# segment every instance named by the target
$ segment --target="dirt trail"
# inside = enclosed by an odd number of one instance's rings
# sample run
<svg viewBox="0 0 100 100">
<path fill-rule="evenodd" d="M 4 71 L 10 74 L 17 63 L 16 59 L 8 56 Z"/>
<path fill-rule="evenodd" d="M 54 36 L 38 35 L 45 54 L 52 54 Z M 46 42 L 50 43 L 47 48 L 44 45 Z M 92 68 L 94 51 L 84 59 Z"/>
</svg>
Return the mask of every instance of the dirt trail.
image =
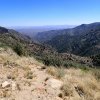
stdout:
<svg viewBox="0 0 100 100">
<path fill-rule="evenodd" d="M 36 67 L 35 67 L 31 65 L 29 66 L 31 70 L 31 71 L 33 74 L 34 78 L 32 79 L 26 79 L 28 80 L 21 78 L 22 79 L 18 80 L 18 83 L 20 83 L 20 90 L 21 88 L 20 92 L 19 90 L 12 91 L 12 95 L 9 97 L 5 98 L 1 98 L 0 100 L 62 100 L 62 99 L 58 97 L 58 95 L 60 92 L 60 90 L 56 88 L 57 89 L 52 88 L 48 83 L 48 80 L 52 78 L 52 76 L 50 76 L 47 72 L 46 74 L 46 69 L 42 69 L 40 66 Z"/>
<path fill-rule="evenodd" d="M 30 57 L 20 57 L 9 48 L 7 49 L 1 48 L 0 51 L 0 100 L 61 100 L 58 96 L 59 92 L 60 94 L 60 89 L 58 88 L 52 88 L 49 83 L 51 83 L 47 80 L 54 79 L 52 75 L 51 77 L 46 71 L 46 68 L 43 68 L 44 65 L 41 63 L 35 60 L 34 58 Z"/>
</svg>

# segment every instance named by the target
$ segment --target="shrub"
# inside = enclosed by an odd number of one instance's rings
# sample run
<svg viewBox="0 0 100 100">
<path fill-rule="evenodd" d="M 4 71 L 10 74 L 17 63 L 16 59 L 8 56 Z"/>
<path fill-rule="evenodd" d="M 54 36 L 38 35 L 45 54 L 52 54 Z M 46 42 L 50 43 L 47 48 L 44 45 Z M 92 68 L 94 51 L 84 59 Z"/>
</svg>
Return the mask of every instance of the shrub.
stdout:
<svg viewBox="0 0 100 100">
<path fill-rule="evenodd" d="M 60 79 L 65 76 L 66 72 L 65 74 L 65 69 L 63 68 L 57 68 L 56 76 L 59 80 Z"/>
<path fill-rule="evenodd" d="M 50 75 L 54 76 L 59 79 L 63 78 L 64 77 L 66 73 L 65 74 L 65 70 L 62 66 L 61 68 L 55 67 L 49 67 L 48 66 L 47 71 Z"/>
<path fill-rule="evenodd" d="M 62 92 L 63 92 L 63 96 L 73 96 L 73 87 L 69 84 L 71 83 L 66 82 L 66 84 L 65 82 L 61 88 Z"/>
<path fill-rule="evenodd" d="M 98 69 L 93 69 L 93 74 L 96 78 L 96 79 L 100 80 L 100 70 Z"/>
<path fill-rule="evenodd" d="M 69 67 L 68 63 L 64 63 L 63 66 L 67 68 Z"/>
<path fill-rule="evenodd" d="M 100 66 L 100 54 L 97 55 L 92 57 L 93 61 L 93 64 L 97 66 Z"/>
<path fill-rule="evenodd" d="M 44 56 L 43 62 L 45 65 L 50 66 L 50 65 L 57 66 L 61 66 L 62 64 L 61 60 L 58 58 L 54 56 L 46 56 L 45 58 Z"/>
<path fill-rule="evenodd" d="M 25 57 L 27 54 L 27 53 L 24 47 L 24 46 L 19 43 L 18 42 L 16 46 L 14 46 L 14 51 L 20 56 L 24 55 Z"/>
</svg>

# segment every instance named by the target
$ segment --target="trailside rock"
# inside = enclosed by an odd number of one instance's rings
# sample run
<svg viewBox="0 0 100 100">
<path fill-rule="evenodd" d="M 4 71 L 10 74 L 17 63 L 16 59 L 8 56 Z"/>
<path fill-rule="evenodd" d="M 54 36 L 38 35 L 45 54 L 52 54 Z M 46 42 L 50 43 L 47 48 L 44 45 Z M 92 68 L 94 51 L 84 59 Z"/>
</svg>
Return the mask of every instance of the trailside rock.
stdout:
<svg viewBox="0 0 100 100">
<path fill-rule="evenodd" d="M 10 87 L 10 82 L 6 81 L 1 84 L 2 88 Z"/>
<path fill-rule="evenodd" d="M 12 82 L 11 87 L 12 85 L 12 89 L 13 91 L 17 89 L 17 86 L 15 82 Z"/>
<path fill-rule="evenodd" d="M 52 78 L 48 80 L 47 83 L 49 86 L 55 89 L 60 89 L 62 87 L 63 83 L 62 81 L 55 79 Z"/>
</svg>

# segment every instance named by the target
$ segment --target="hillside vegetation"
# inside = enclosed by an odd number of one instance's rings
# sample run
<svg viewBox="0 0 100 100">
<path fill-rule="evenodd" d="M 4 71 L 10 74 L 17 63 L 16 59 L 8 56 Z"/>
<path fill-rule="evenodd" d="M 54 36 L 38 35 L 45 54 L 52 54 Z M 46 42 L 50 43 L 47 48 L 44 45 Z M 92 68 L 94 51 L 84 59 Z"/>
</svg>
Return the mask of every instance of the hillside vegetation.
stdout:
<svg viewBox="0 0 100 100">
<path fill-rule="evenodd" d="M 39 100 L 37 99 L 44 100 L 99 100 L 100 98 L 100 71 L 95 69 L 87 70 L 87 71 L 82 69 L 76 68 L 78 69 L 72 68 L 66 69 L 62 67 L 57 68 L 52 66 L 48 67 L 37 61 L 32 57 L 21 57 L 17 55 L 14 51 L 9 48 L 0 48 L 0 99 L 7 100 Z"/>
<path fill-rule="evenodd" d="M 34 42 L 28 37 L 21 34 L 13 30 L 5 29 L 7 28 L 0 27 L 0 100 L 40 100 L 91 100 L 99 100 L 100 98 L 100 70 L 99 68 L 100 57 L 99 55 L 95 55 L 90 57 L 83 57 L 74 55 L 70 53 L 59 53 L 54 49 L 48 45 L 38 44 Z M 97 67 L 93 65 L 97 65 L 98 67 Z"/>
<path fill-rule="evenodd" d="M 88 68 L 88 66 L 92 67 L 93 66 L 91 58 L 83 57 L 76 56 L 71 54 L 66 54 L 68 53 L 64 54 L 58 53 L 56 50 L 49 46 L 41 44 L 38 44 L 34 42 L 28 37 L 21 34 L 13 30 L 11 30 L 4 28 L 0 27 L 1 32 L 0 35 L 0 45 L 1 47 L 5 47 L 7 46 L 12 48 L 18 55 L 23 56 L 23 55 L 26 56 L 30 56 L 34 57 L 38 60 L 43 62 L 46 65 L 51 66 L 49 65 L 58 66 L 73 67 L 81 67 L 82 64 L 82 67 L 86 68 L 86 65 Z"/>
</svg>

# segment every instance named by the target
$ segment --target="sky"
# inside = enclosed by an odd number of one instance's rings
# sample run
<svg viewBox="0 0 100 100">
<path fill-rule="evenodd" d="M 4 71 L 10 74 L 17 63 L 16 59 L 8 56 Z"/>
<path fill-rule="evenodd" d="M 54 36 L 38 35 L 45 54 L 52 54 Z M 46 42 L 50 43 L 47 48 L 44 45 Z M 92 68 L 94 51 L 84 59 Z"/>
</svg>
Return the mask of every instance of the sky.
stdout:
<svg viewBox="0 0 100 100">
<path fill-rule="evenodd" d="M 96 22 L 100 22 L 100 0 L 0 0 L 0 26 L 37 26 L 54 25 L 75 25 L 91 23 Z"/>
</svg>

